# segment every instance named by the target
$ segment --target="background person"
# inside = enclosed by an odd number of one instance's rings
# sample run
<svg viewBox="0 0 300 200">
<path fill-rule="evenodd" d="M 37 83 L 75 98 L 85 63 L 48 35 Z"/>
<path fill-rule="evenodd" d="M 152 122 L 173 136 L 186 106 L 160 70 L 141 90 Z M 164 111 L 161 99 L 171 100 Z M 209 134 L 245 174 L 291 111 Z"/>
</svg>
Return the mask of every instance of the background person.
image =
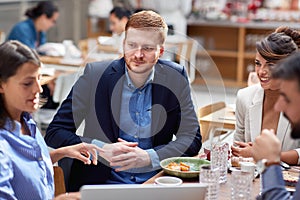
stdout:
<svg viewBox="0 0 300 200">
<path fill-rule="evenodd" d="M 109 23 L 110 31 L 114 34 L 118 34 L 116 35 L 120 36 L 123 34 L 125 34 L 125 28 L 126 24 L 128 21 L 130 17 L 131 13 L 131 11 L 126 9 L 122 7 L 114 7 L 110 12 L 109 19 L 110 25 Z"/>
<path fill-rule="evenodd" d="M 197 155 L 201 147 L 201 138 L 199 126 L 191 98 L 189 82 L 184 67 L 172 62 L 158 59 L 164 53 L 164 45 L 168 28 L 162 17 L 153 11 L 143 11 L 131 15 L 125 29 L 125 39 L 123 43 L 124 57 L 120 59 L 112 61 L 89 63 L 85 68 L 85 72 L 74 85 L 71 92 L 61 106 L 47 130 L 45 140 L 48 145 L 55 148 L 87 141 L 94 143 L 105 149 L 106 153 L 101 155 L 109 163 L 100 163 L 96 166 L 86 166 L 74 160 L 71 167 L 69 183 L 69 190 L 77 190 L 84 184 L 109 184 L 118 183 L 135 184 L 142 183 L 157 173 L 160 168 L 159 162 L 166 158 L 177 156 L 192 156 Z M 82 138 L 75 134 L 77 127 L 85 120 L 85 127 Z M 173 135 L 176 135 L 176 140 L 172 141 Z"/>
<path fill-rule="evenodd" d="M 300 199 L 300 182 L 297 183 L 295 191 L 292 198 L 290 192 L 286 190 L 284 180 L 283 182 L 282 170 L 279 164 L 281 157 L 281 142 L 275 135 L 273 130 L 265 129 L 255 140 L 253 144 L 252 153 L 254 159 L 257 163 L 262 174 L 262 186 L 263 188 L 262 193 L 259 199 L 270 200 L 275 200 Z M 300 97 L 300 53 L 298 52 L 288 58 L 277 66 L 275 72 L 272 73 L 274 79 L 279 79 L 281 83 L 280 86 L 280 96 L 275 105 L 275 110 L 283 112 L 290 122 L 292 127 L 291 136 L 295 139 L 300 139 L 300 109 L 299 105 Z"/>
<path fill-rule="evenodd" d="M 125 28 L 126 24 L 128 21 L 131 14 L 131 11 L 126 9 L 127 8 L 119 7 L 115 7 L 110 11 L 109 20 L 109 26 L 110 30 L 112 33 L 112 37 L 114 41 L 116 47 L 121 54 L 123 51 L 122 47 L 124 38 L 125 38 Z"/>
<path fill-rule="evenodd" d="M 51 1 L 40 1 L 35 7 L 28 9 L 25 13 L 28 19 L 20 22 L 15 25 L 12 29 L 7 38 L 9 40 L 17 40 L 30 47 L 31 48 L 36 49 L 47 42 L 46 31 L 47 31 L 56 24 L 57 19 L 58 21 L 59 14 L 58 7 Z M 51 109 L 56 109 L 60 103 L 54 102 L 52 98 L 55 86 L 55 82 L 51 80 L 51 82 L 43 86 L 43 95 L 47 100 L 42 108 Z"/>
<path fill-rule="evenodd" d="M 54 195 L 53 164 L 65 156 L 78 159 L 87 164 L 91 164 L 90 157 L 91 153 L 93 156 L 93 164 L 97 165 L 97 153 L 103 150 L 94 145 L 83 143 L 54 150 L 49 153 L 43 138 L 31 117 L 30 114 L 38 109 L 39 105 L 39 95 L 42 90 L 40 83 L 41 74 L 40 73 L 41 64 L 36 53 L 31 49 L 17 41 L 8 41 L 0 45 L 0 53 L 1 57 L 0 64 L 0 199 L 52 199 Z M 79 199 L 80 194 L 69 194 L 67 199 Z M 64 194 L 58 198 L 64 199 Z"/>
<path fill-rule="evenodd" d="M 240 90 L 238 91 L 236 103 L 236 131 L 234 135 L 235 145 L 231 148 L 233 156 L 252 157 L 251 150 L 253 142 L 263 129 L 273 129 L 275 133 L 282 143 L 281 156 L 281 160 L 290 164 L 299 164 L 300 145 L 298 141 L 293 140 L 290 136 L 290 124 L 283 114 L 278 111 L 274 110 L 274 106 L 280 94 L 279 88 L 280 86 L 280 81 L 271 79 L 271 69 L 276 67 L 276 63 L 297 51 L 300 44 L 300 33 L 287 27 L 279 27 L 278 29 L 256 44 L 257 50 L 255 61 L 255 70 L 260 81 L 260 83 Z"/>
<path fill-rule="evenodd" d="M 47 39 L 46 37 L 46 33 L 49 29 L 55 25 L 59 15 L 58 7 L 51 1 L 43 1 L 38 3 L 35 7 L 28 9 L 25 13 L 28 19 L 20 22 L 15 25 L 12 29 L 7 38 L 9 40 L 17 40 L 30 47 L 31 48 L 35 49 L 42 45 L 46 43 Z"/>
</svg>

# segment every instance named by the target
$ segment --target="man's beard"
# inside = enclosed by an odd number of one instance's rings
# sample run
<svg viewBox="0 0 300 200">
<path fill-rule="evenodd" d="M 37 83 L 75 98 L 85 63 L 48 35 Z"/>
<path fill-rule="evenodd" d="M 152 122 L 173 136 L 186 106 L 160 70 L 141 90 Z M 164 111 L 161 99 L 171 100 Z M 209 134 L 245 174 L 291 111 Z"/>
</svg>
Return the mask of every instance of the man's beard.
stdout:
<svg viewBox="0 0 300 200">
<path fill-rule="evenodd" d="M 299 139 L 300 137 L 300 123 L 293 124 L 286 114 L 284 112 L 284 116 L 290 121 L 292 127 L 291 136 L 293 139 Z"/>
</svg>

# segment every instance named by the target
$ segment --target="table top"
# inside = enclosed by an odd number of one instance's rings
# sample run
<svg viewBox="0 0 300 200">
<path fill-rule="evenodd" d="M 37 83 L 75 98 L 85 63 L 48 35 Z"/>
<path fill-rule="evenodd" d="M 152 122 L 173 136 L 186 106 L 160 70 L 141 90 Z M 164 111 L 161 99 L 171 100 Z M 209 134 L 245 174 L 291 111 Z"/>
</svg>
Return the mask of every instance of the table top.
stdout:
<svg viewBox="0 0 300 200">
<path fill-rule="evenodd" d="M 227 176 L 227 182 L 223 184 L 220 184 L 219 198 L 217 199 L 222 200 L 226 200 L 231 199 L 231 178 L 232 178 L 230 173 L 228 173 Z M 253 182 L 252 189 L 252 198 L 250 199 L 255 199 L 256 197 L 260 192 L 260 178 L 256 178 Z M 167 174 L 162 171 L 161 171 L 143 184 L 154 184 L 154 180 L 159 177 L 164 176 L 168 176 Z M 183 180 L 183 184 L 188 183 L 197 183 L 199 182 L 199 178 L 195 178 L 197 179 L 181 179 Z"/>
<path fill-rule="evenodd" d="M 202 140 L 205 141 L 209 138 L 209 136 L 210 130 L 214 130 L 214 128 L 219 128 L 225 130 L 223 131 L 230 130 L 234 130 L 235 128 L 236 119 L 234 110 L 230 107 L 227 107 L 220 109 L 205 116 L 199 118 L 199 121 L 201 130 Z"/>
<path fill-rule="evenodd" d="M 236 119 L 235 114 L 232 108 L 228 107 L 224 107 L 226 108 L 223 108 L 211 113 L 211 114 L 204 116 L 199 119 L 201 121 L 208 122 L 221 123 L 233 125 L 235 126 Z"/>
<path fill-rule="evenodd" d="M 55 70 L 54 74 L 48 75 L 42 74 L 42 76 L 40 82 L 41 85 L 45 85 L 49 83 L 57 78 L 62 75 L 65 75 L 74 73 L 77 71 L 71 70 Z"/>
<path fill-rule="evenodd" d="M 79 58 L 73 59 L 69 59 L 67 60 L 62 57 L 43 56 L 39 56 L 40 61 L 45 64 L 52 64 L 59 65 L 70 66 L 74 66 L 78 67 L 82 66 L 87 62 L 91 62 L 95 60 L 89 59 L 91 60 L 86 60 Z"/>
</svg>

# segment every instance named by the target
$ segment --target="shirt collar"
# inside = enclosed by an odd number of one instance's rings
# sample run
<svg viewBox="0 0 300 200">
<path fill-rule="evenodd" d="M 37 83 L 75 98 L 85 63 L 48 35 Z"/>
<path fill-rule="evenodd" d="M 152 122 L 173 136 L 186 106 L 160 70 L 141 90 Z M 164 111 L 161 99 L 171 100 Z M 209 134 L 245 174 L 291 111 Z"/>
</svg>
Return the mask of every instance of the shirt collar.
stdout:
<svg viewBox="0 0 300 200">
<path fill-rule="evenodd" d="M 11 119 L 7 119 L 5 123 L 4 128 L 5 129 L 9 131 L 13 134 L 17 136 L 20 136 L 21 132 L 21 123 L 17 121 L 12 121 Z M 26 112 L 23 112 L 21 117 L 22 117 L 24 121 L 27 125 L 30 131 L 31 135 L 31 136 L 35 136 L 35 123 L 32 118 L 30 114 Z"/>
<path fill-rule="evenodd" d="M 144 85 L 140 88 L 136 88 L 133 83 L 130 77 L 129 78 L 128 69 L 125 62 L 125 73 L 127 84 L 130 88 L 138 89 L 142 89 L 147 85 L 150 83 L 152 83 L 154 78 L 155 71 L 155 67 L 153 67 L 151 72 L 148 77 Z"/>
</svg>

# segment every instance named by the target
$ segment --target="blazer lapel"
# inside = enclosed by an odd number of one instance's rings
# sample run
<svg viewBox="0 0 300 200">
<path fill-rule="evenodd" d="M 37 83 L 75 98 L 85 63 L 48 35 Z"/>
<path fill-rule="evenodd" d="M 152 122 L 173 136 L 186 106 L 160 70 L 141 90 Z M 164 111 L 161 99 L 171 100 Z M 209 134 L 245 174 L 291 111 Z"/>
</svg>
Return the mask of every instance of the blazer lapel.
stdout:
<svg viewBox="0 0 300 200">
<path fill-rule="evenodd" d="M 161 64 L 156 64 L 155 66 L 155 70 L 154 79 L 152 85 L 152 110 L 151 117 L 152 121 L 151 126 L 151 130 L 152 134 L 155 134 L 159 132 L 163 127 L 159 127 L 159 120 L 163 120 L 161 117 L 162 108 L 164 104 L 165 94 L 166 96 L 165 90 L 161 87 L 164 86 L 165 78 L 165 73 Z M 160 106 L 155 106 L 158 105 Z"/>
<path fill-rule="evenodd" d="M 250 125 L 249 123 L 251 137 L 251 141 L 254 141 L 255 138 L 260 135 L 262 122 L 262 108 L 263 102 L 264 92 L 262 88 L 260 88 L 255 94 L 253 100 L 252 99 L 252 104 L 249 108 L 249 117 Z"/>
<path fill-rule="evenodd" d="M 125 64 L 124 59 L 121 59 L 115 62 L 112 62 L 112 67 L 108 77 L 109 78 L 108 82 L 110 83 L 108 87 L 110 105 L 106 105 L 111 107 L 111 118 L 113 133 L 116 140 L 119 136 L 119 133 L 120 115 L 121 104 L 122 94 L 123 85 L 125 73 Z"/>
<path fill-rule="evenodd" d="M 281 111 L 278 123 L 277 130 L 276 134 L 280 141 L 284 141 L 284 139 L 286 136 L 286 134 L 289 134 L 289 130 L 290 124 L 288 120 L 284 117 L 282 112 Z"/>
</svg>

